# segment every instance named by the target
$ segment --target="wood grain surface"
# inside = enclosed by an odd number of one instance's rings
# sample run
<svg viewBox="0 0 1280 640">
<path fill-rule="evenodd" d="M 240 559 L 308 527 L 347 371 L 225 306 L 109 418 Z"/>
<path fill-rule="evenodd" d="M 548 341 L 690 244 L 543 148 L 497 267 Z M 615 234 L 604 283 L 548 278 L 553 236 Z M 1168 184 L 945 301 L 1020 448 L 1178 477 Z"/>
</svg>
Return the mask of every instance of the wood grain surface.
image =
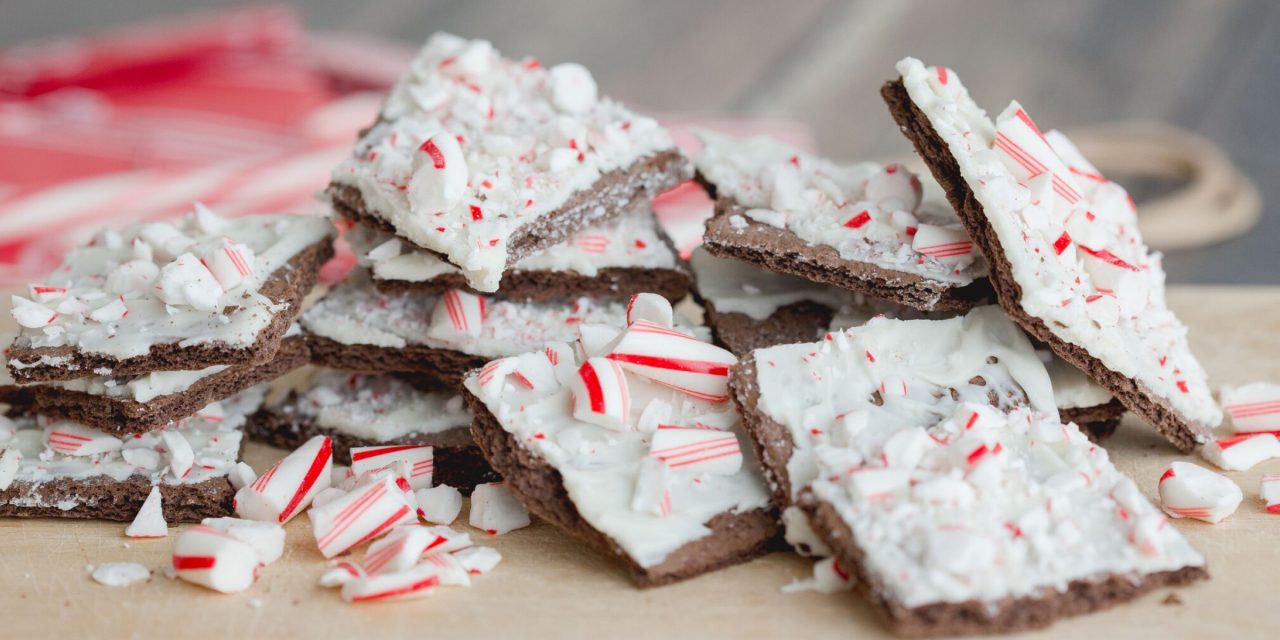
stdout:
<svg viewBox="0 0 1280 640">
<path fill-rule="evenodd" d="M 348 605 L 316 583 L 326 564 L 316 549 L 305 515 L 289 523 L 287 551 L 281 560 L 263 570 L 255 587 L 243 594 L 221 595 L 158 574 L 168 561 L 171 539 L 129 541 L 121 523 L 0 519 L 0 610 L 6 611 L 2 637 L 147 637 L 186 638 L 298 637 L 551 638 L 884 637 L 889 634 L 868 606 L 850 594 L 782 594 L 780 586 L 807 575 L 810 563 L 790 553 L 775 553 L 753 562 L 676 585 L 647 591 L 635 590 L 617 566 L 542 523 L 497 538 L 465 527 L 465 513 L 457 526 L 468 529 L 478 543 L 499 548 L 505 559 L 491 575 L 478 577 L 471 588 L 442 587 L 432 598 L 410 602 Z M 1061 621 L 1049 631 L 1033 635 L 1091 640 L 1116 637 L 1204 638 L 1209 637 L 1273 637 L 1280 624 L 1274 593 L 1280 571 L 1280 516 L 1267 514 L 1257 494 L 1262 473 L 1280 473 L 1280 460 L 1271 460 L 1247 472 L 1227 473 L 1241 485 L 1246 498 L 1236 514 L 1218 526 L 1180 520 L 1173 522 L 1208 557 L 1212 580 L 1184 589 L 1166 589 L 1101 613 Z M 1176 287 L 1169 293 L 1172 306 L 1192 328 L 1191 342 L 1217 385 L 1280 378 L 1280 288 Z M 1182 457 L 1142 423 L 1130 417 L 1107 446 L 1115 463 L 1151 497 L 1165 465 Z M 90 580 L 86 566 L 111 561 L 137 561 L 158 572 L 150 581 L 125 588 L 106 588 Z M 252 444 L 246 460 L 261 472 L 283 452 Z"/>
</svg>

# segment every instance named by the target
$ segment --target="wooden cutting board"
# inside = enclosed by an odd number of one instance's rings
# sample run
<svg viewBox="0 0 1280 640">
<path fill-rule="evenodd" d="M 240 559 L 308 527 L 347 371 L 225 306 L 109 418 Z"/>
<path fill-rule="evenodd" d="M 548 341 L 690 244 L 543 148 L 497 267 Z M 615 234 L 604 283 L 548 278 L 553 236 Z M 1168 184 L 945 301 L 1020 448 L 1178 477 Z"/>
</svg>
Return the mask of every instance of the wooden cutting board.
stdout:
<svg viewBox="0 0 1280 640">
<path fill-rule="evenodd" d="M 349 606 L 316 582 L 324 567 L 305 516 L 290 522 L 285 557 L 263 570 L 256 585 L 245 594 L 222 595 L 164 577 L 159 570 L 168 563 L 170 539 L 129 541 L 118 523 L 47 520 L 0 519 L 0 610 L 5 611 L 2 636 L 225 638 L 294 636 L 368 638 L 417 636 L 427 638 L 597 638 L 771 637 L 794 633 L 807 638 L 889 636 L 871 609 L 852 594 L 782 594 L 780 586 L 809 574 L 809 562 L 789 553 L 775 553 L 750 563 L 667 587 L 642 592 L 633 588 L 616 565 L 542 523 L 497 538 L 471 529 L 475 541 L 500 549 L 505 559 L 491 575 L 478 577 L 471 588 L 445 587 L 426 600 Z M 1208 558 L 1212 580 L 1184 589 L 1165 589 L 1101 613 L 1059 621 L 1049 632 L 1058 637 L 1089 639 L 1134 635 L 1168 638 L 1255 637 L 1280 630 L 1280 611 L 1274 589 L 1280 585 L 1280 515 L 1267 515 L 1257 493 L 1263 471 L 1280 472 L 1280 459 L 1241 473 L 1228 474 L 1242 486 L 1246 499 L 1235 515 L 1218 525 L 1184 521 L 1174 522 Z M 1169 302 L 1192 329 L 1191 341 L 1216 386 L 1280 378 L 1280 288 L 1173 287 Z M 1106 445 L 1119 469 L 1132 475 L 1150 497 L 1166 464 L 1183 457 L 1132 416 Z M 137 561 L 156 571 L 151 581 L 124 588 L 104 588 L 88 578 L 87 566 L 110 561 Z M 283 452 L 251 444 L 245 457 L 256 470 L 262 471 Z"/>
</svg>

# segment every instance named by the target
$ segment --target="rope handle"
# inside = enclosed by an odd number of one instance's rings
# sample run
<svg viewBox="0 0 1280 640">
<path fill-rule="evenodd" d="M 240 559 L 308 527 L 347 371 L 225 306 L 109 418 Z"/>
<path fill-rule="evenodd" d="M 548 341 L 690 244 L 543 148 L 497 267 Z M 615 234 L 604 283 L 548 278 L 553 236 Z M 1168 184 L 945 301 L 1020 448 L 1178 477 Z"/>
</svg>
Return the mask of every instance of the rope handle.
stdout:
<svg viewBox="0 0 1280 640">
<path fill-rule="evenodd" d="M 1257 223 L 1261 210 L 1261 197 L 1255 184 L 1237 169 L 1221 148 L 1204 138 L 1182 129 L 1160 123 L 1136 122 L 1101 125 L 1072 132 L 1071 137 L 1084 154 L 1106 175 L 1108 171 L 1182 181 L 1184 185 L 1173 193 L 1143 202 L 1139 208 L 1139 223 L 1144 239 L 1149 246 L 1161 250 L 1177 250 L 1203 247 L 1244 234 Z"/>
</svg>

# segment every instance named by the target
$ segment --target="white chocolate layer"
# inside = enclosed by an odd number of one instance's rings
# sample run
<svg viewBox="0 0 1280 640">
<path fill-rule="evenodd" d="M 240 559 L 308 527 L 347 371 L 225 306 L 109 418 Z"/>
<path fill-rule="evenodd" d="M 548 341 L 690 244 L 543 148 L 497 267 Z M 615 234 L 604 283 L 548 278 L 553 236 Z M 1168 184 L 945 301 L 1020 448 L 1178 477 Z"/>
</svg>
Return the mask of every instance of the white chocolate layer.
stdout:
<svg viewBox="0 0 1280 640">
<path fill-rule="evenodd" d="M 277 403 L 276 410 L 303 418 L 322 428 L 381 443 L 391 442 L 416 434 L 434 434 L 471 425 L 471 415 L 464 405 L 462 397 L 454 393 L 419 391 L 407 383 L 391 376 L 378 376 L 355 374 L 330 370 L 320 370 L 313 375 L 304 391 L 299 392 L 295 401 Z"/>
</svg>

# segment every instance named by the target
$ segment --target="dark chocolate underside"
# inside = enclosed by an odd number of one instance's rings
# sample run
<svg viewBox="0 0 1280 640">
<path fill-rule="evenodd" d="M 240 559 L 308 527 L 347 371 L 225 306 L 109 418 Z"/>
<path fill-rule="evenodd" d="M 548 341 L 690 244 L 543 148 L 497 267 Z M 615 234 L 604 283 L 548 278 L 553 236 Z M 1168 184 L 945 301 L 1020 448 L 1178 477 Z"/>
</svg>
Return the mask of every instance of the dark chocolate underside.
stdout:
<svg viewBox="0 0 1280 640">
<path fill-rule="evenodd" d="M 358 373 L 372 374 L 387 373 L 404 373 L 432 377 L 454 388 L 460 387 L 462 378 L 466 372 L 484 365 L 490 358 L 472 355 L 445 349 L 436 349 L 421 345 L 409 345 L 398 348 L 381 347 L 369 345 L 348 345 L 315 334 L 305 333 L 312 364 Z"/>
<path fill-rule="evenodd" d="M 413 434 L 388 442 L 381 442 L 354 436 L 317 425 L 312 421 L 282 409 L 297 404 L 298 397 L 292 394 L 275 407 L 262 409 L 250 417 L 245 427 L 246 436 L 251 439 L 287 450 L 295 449 L 317 434 L 327 436 L 331 439 L 334 458 L 337 463 L 350 465 L 350 448 L 394 444 L 429 445 L 433 447 L 433 485 L 450 485 L 468 496 L 477 484 L 500 481 L 501 477 L 492 470 L 475 443 L 467 426 L 459 427 L 437 434 Z"/>
<path fill-rule="evenodd" d="M 928 279 L 916 274 L 891 270 L 868 263 L 842 259 L 834 247 L 807 243 L 788 231 L 750 220 L 743 215 L 744 208 L 723 198 L 716 200 L 715 215 L 707 221 L 703 247 L 713 255 L 726 258 L 735 258 L 775 272 L 801 277 L 814 282 L 831 285 L 925 311 L 947 310 L 962 311 L 972 308 L 990 298 L 990 286 L 984 278 L 963 286 L 953 283 Z M 730 220 L 737 215 L 746 225 L 737 229 Z"/>
<path fill-rule="evenodd" d="M 591 188 L 576 193 L 558 209 L 519 226 L 508 240 L 509 266 L 538 251 L 566 241 L 586 227 L 610 219 L 630 210 L 633 204 L 649 199 L 689 178 L 688 161 L 680 152 L 673 150 L 660 152 L 641 159 L 631 165 L 603 174 Z M 358 189 L 351 186 L 331 183 L 326 192 L 338 214 L 353 221 L 396 233 L 396 229 L 368 207 Z"/>
<path fill-rule="evenodd" d="M 137 476 L 118 482 L 105 475 L 79 480 L 61 478 L 35 484 L 24 481 L 15 482 L 7 489 L 0 492 L 0 517 L 42 517 L 110 520 L 128 523 L 134 519 L 153 486 L 148 479 Z M 207 517 L 233 516 L 233 488 L 225 476 L 191 484 L 160 484 L 164 518 L 169 523 L 198 522 Z M 56 505 L 64 502 L 75 506 L 65 510 Z M 22 502 L 31 502 L 41 506 L 23 506 Z"/>
<path fill-rule="evenodd" d="M 323 240 L 311 245 L 299 253 L 264 282 L 260 292 L 277 304 L 286 303 L 288 307 L 276 315 L 259 333 L 254 344 L 244 348 L 216 342 L 184 346 L 177 342 L 153 345 L 147 354 L 121 360 L 101 354 L 82 352 L 72 346 L 31 348 L 18 346 L 22 338 L 15 342 L 10 355 L 10 370 L 16 380 L 23 383 L 73 379 L 96 375 L 95 371 L 106 370 L 115 376 L 128 376 L 166 370 L 193 370 L 215 365 L 265 364 L 273 358 L 285 333 L 300 311 L 302 301 L 315 284 L 320 269 L 334 254 L 332 238 L 327 235 Z M 54 366 L 37 364 L 21 369 L 12 366 L 15 361 L 38 362 L 42 356 L 71 358 L 68 364 Z"/>
<path fill-rule="evenodd" d="M 643 292 L 656 293 L 674 302 L 686 297 L 692 280 L 684 269 L 656 269 L 633 267 L 610 267 L 601 269 L 593 277 L 567 271 L 535 271 L 515 270 L 505 273 L 498 296 L 514 300 L 541 301 L 584 296 L 600 299 L 627 299 L 633 294 Z M 468 289 L 463 274 L 453 273 L 439 276 L 431 280 L 418 282 L 395 280 L 374 279 L 375 288 L 382 293 L 394 295 L 404 293 L 439 294 L 452 289 Z"/>
<path fill-rule="evenodd" d="M 298 336 L 284 339 L 274 359 L 262 365 L 250 364 L 236 365 L 200 380 L 183 392 L 161 396 L 145 403 L 125 398 L 114 398 L 82 392 L 41 386 L 34 388 L 34 410 L 44 416 L 71 421 L 89 426 L 115 436 L 149 432 L 192 415 L 210 403 L 222 400 L 257 384 L 275 379 L 308 362 L 309 357 L 304 338 Z"/>
<path fill-rule="evenodd" d="M 1194 449 L 1200 430 L 1142 383 L 1110 369 L 1083 348 L 1060 339 L 1039 319 L 1025 312 L 1021 307 L 1022 289 L 1012 274 L 1012 267 L 1002 248 L 996 233 L 989 223 L 985 211 L 960 171 L 958 162 L 926 116 L 911 100 L 901 79 L 885 83 L 881 92 L 895 121 L 943 188 L 967 230 L 987 259 L 997 299 L 1005 312 L 1035 339 L 1047 344 L 1059 357 L 1082 370 L 1129 409 L 1145 420 L 1182 452 L 1187 453 Z"/>
<path fill-rule="evenodd" d="M 491 465 L 503 475 L 512 491 L 529 511 L 589 545 L 605 555 L 619 559 L 638 586 L 644 588 L 668 584 L 746 561 L 765 553 L 777 530 L 775 514 L 770 510 L 718 514 L 706 524 L 712 533 L 673 551 L 661 564 L 646 568 L 639 565 L 610 537 L 590 526 L 580 515 L 565 489 L 559 472 L 526 448 L 502 427 L 479 399 L 463 391 L 474 414 L 472 433 Z"/>
<path fill-rule="evenodd" d="M 1156 588 L 1185 585 L 1209 577 L 1204 567 L 1187 567 L 1137 576 L 1112 574 L 1089 580 L 1072 580 L 1062 592 L 1050 590 L 1045 595 L 1009 598 L 993 602 L 974 601 L 938 603 L 909 608 L 893 600 L 877 577 L 869 573 L 863 561 L 865 555 L 849 527 L 830 504 L 818 500 L 807 489 L 800 502 L 814 530 L 835 553 L 841 564 L 853 576 L 854 588 L 871 602 L 897 634 L 911 637 L 984 633 L 1006 633 L 1047 627 L 1058 618 L 1099 611 L 1132 599 Z"/>
</svg>

